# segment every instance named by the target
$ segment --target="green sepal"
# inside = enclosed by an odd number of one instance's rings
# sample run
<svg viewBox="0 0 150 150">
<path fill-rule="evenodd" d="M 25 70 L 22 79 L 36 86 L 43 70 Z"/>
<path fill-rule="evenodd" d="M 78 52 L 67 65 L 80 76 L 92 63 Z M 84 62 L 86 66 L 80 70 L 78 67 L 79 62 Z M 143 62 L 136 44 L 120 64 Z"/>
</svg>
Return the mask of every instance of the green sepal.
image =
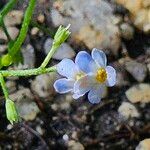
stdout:
<svg viewBox="0 0 150 150">
<path fill-rule="evenodd" d="M 5 103 L 6 113 L 7 119 L 9 120 L 12 125 L 14 122 L 17 123 L 19 122 L 20 118 L 17 111 L 15 104 L 11 99 L 6 99 L 6 105 Z"/>
</svg>

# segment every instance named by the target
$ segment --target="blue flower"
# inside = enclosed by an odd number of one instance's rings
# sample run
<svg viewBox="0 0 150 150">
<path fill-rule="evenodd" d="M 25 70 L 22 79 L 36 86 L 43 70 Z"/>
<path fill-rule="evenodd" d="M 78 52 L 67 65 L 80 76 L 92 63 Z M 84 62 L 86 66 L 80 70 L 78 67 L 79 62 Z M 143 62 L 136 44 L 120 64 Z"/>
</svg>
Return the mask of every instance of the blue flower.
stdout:
<svg viewBox="0 0 150 150">
<path fill-rule="evenodd" d="M 91 55 L 84 51 L 79 52 L 76 57 L 75 60 L 75 64 L 72 60 L 68 59 L 65 59 L 60 62 L 57 66 L 57 70 L 59 74 L 65 77 L 56 81 L 54 84 L 54 87 L 57 92 L 62 93 L 72 92 L 73 94 L 73 98 L 76 99 L 84 95 L 88 92 L 88 98 L 91 103 L 99 103 L 105 92 L 105 87 L 108 86 L 110 87 L 115 85 L 116 81 L 116 72 L 114 68 L 110 66 L 107 66 L 107 60 L 106 56 L 104 52 L 95 48 L 94 48 Z"/>
<path fill-rule="evenodd" d="M 55 90 L 59 93 L 63 94 L 64 93 L 72 92 L 73 93 L 73 97 L 74 99 L 78 99 L 80 97 L 84 95 L 80 94 L 74 94 L 73 91 L 74 87 L 74 83 L 82 76 L 84 76 L 84 73 L 81 71 L 80 71 L 78 67 L 72 60 L 66 58 L 62 60 L 57 66 L 57 71 L 60 75 L 64 76 L 64 78 L 59 79 L 55 81 L 54 86 Z"/>
<path fill-rule="evenodd" d="M 83 51 L 82 51 L 77 54 L 75 62 L 82 71 L 86 73 L 86 75 L 77 80 L 74 85 L 74 93 L 81 95 L 83 95 L 88 92 L 88 98 L 91 103 L 99 103 L 104 94 L 105 90 L 106 85 L 107 86 L 111 87 L 115 85 L 116 81 L 116 72 L 114 68 L 110 66 L 107 66 L 107 60 L 106 56 L 104 52 L 95 48 L 92 50 L 91 57 L 87 52 Z"/>
</svg>

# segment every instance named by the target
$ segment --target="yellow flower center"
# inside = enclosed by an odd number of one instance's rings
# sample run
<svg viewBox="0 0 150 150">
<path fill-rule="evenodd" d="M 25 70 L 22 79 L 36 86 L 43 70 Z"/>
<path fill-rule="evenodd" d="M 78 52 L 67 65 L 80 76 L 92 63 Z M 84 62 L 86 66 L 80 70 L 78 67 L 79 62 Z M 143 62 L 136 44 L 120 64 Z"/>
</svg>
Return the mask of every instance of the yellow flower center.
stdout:
<svg viewBox="0 0 150 150">
<path fill-rule="evenodd" d="M 97 70 L 96 79 L 97 81 L 101 83 L 105 82 L 107 78 L 107 74 L 105 69 L 103 68 L 101 68 Z"/>
<path fill-rule="evenodd" d="M 85 75 L 83 74 L 85 73 L 78 73 L 77 75 L 76 73 L 75 79 L 78 80 Z"/>
</svg>

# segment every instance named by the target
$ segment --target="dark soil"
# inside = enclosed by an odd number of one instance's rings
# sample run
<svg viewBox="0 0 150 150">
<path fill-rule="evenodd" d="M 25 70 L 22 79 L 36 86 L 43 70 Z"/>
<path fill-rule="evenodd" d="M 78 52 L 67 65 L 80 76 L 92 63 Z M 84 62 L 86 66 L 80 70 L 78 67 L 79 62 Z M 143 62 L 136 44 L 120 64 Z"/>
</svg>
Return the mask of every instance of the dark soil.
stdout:
<svg viewBox="0 0 150 150">
<path fill-rule="evenodd" d="M 124 86 L 111 88 L 107 97 L 103 99 L 101 103 L 97 105 L 91 105 L 88 101 L 86 96 L 81 99 L 82 100 L 71 102 L 70 108 L 66 110 L 53 110 L 51 106 L 55 103 L 59 105 L 61 99 L 65 99 L 65 95 L 57 95 L 53 97 L 51 101 L 46 101 L 34 94 L 34 100 L 38 106 L 41 111 L 38 115 L 35 120 L 31 121 L 26 121 L 22 120 L 20 123 L 16 124 L 10 130 L 8 126 L 9 124 L 6 118 L 4 101 L 3 96 L 1 91 L 0 96 L 0 149 L 5 150 L 48 150 L 46 149 L 55 150 L 67 150 L 67 144 L 62 138 L 64 134 L 68 135 L 70 140 L 72 139 L 79 142 L 84 146 L 85 150 L 134 150 L 141 140 L 145 139 L 150 137 L 150 117 L 146 117 L 150 115 L 150 105 L 146 103 L 145 107 L 141 107 L 139 103 L 135 105 L 140 112 L 141 116 L 137 119 L 125 120 L 118 114 L 118 108 L 123 101 L 128 101 L 125 95 L 125 91 L 130 87 L 138 82 L 133 79 L 130 75 L 126 73 L 129 85 Z M 122 43 L 126 48 L 128 55 L 135 60 L 141 59 L 145 60 L 149 57 L 147 49 L 150 47 L 150 37 L 147 35 L 136 29 L 136 31 L 133 40 L 128 40 L 122 39 Z M 41 37 L 32 37 L 29 33 L 29 39 L 36 51 L 36 67 L 40 65 L 46 55 L 38 50 L 42 48 L 45 39 L 49 35 L 45 34 Z M 108 56 L 109 60 L 108 61 L 112 62 L 114 66 L 117 66 L 119 59 L 123 57 L 124 53 L 122 45 L 120 48 L 120 52 L 116 58 L 112 56 Z M 15 82 L 20 85 L 30 88 L 30 84 L 29 79 L 33 79 L 34 77 L 29 78 L 21 78 Z M 73 45 L 73 42 L 71 42 L 72 47 L 76 50 L 83 49 L 87 48 L 83 45 Z M 116 13 L 123 15 L 128 15 L 128 12 L 124 10 L 120 12 L 120 8 L 116 7 Z M 44 132 L 41 136 L 36 130 L 36 126 L 40 126 Z M 47 24 L 51 22 L 48 17 L 44 25 L 54 28 L 52 25 Z M 0 8 L 2 8 L 5 3 L 5 0 L 0 1 Z M 144 82 L 148 83 L 149 79 L 148 74 Z M 47 11 L 44 11 L 46 17 L 50 16 Z M 72 137 L 72 133 L 76 133 L 76 138 Z M 17 7 L 21 7 L 21 3 Z M 119 67 L 116 69 L 120 70 Z"/>
</svg>

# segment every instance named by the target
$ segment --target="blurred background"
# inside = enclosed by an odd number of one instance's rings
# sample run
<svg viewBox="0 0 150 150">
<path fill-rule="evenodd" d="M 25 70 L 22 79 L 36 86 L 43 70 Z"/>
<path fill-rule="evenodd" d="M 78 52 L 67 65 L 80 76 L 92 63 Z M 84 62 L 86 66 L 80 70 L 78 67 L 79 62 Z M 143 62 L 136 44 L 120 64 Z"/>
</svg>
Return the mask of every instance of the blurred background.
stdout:
<svg viewBox="0 0 150 150">
<path fill-rule="evenodd" d="M 6 120 L 5 111 L 4 98 L 2 92 L 0 94 L 0 150 L 20 150 L 24 149 L 31 150 L 58 150 L 62 149 L 75 150 L 132 150 L 150 150 L 150 120 L 150 29 L 150 0 L 37 0 L 36 8 L 30 26 L 26 39 L 22 47 L 22 53 L 24 60 L 24 64 L 14 65 L 8 69 L 22 69 L 38 67 L 42 63 L 52 44 L 54 34 L 58 26 L 62 25 L 66 26 L 70 24 L 71 35 L 65 44 L 64 43 L 53 57 L 49 66 L 59 63 L 64 58 L 69 58 L 73 59 L 78 52 L 84 50 L 90 53 L 93 47 L 101 49 L 105 52 L 108 58 L 108 64 L 112 65 L 117 71 L 117 81 L 116 86 L 106 90 L 105 98 L 99 104 L 95 105 L 90 104 L 86 96 L 78 100 L 74 100 L 71 94 L 61 95 L 55 92 L 53 85 L 54 81 L 61 77 L 56 73 L 46 74 L 34 77 L 24 78 L 7 78 L 7 86 L 9 90 L 10 96 L 15 102 L 22 118 L 22 122 L 13 126 Z M 5 18 L 5 22 L 9 33 L 14 40 L 17 36 L 20 29 L 25 10 L 28 4 L 28 0 L 19 0 L 15 7 Z M 7 49 L 7 38 L 0 27 L 0 55 L 6 54 Z M 0 0 L 0 10 L 8 2 L 5 0 Z"/>
</svg>

